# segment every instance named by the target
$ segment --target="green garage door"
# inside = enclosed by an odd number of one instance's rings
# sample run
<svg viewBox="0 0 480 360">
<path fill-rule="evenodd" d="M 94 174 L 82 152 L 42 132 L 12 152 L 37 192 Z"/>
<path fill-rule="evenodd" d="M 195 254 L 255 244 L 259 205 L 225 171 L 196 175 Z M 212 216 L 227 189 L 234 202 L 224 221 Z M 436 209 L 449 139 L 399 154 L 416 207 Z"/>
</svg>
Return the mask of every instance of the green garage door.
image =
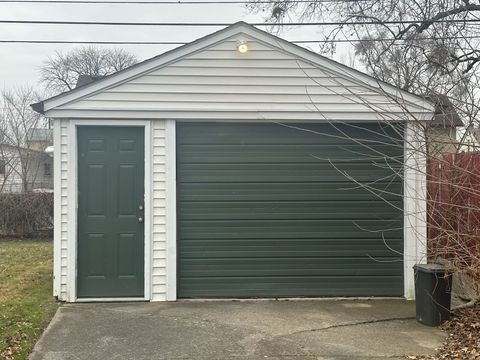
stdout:
<svg viewBox="0 0 480 360">
<path fill-rule="evenodd" d="M 373 124 L 330 125 L 326 124 L 298 124 L 287 126 L 278 124 L 218 123 L 178 123 L 177 128 L 178 235 L 178 297 L 186 298 L 227 297 L 336 296 L 397 296 L 403 294 L 403 220 L 402 181 L 398 175 L 403 159 L 403 143 L 397 129 L 385 125 Z"/>
</svg>

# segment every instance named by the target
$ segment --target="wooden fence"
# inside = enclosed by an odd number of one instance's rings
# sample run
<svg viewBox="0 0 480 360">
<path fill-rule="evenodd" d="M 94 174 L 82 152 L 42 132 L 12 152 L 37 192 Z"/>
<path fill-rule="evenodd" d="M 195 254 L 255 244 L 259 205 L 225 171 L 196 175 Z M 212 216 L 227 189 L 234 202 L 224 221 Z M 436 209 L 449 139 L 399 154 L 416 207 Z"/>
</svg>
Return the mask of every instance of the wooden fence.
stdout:
<svg viewBox="0 0 480 360">
<path fill-rule="evenodd" d="M 427 187 L 428 200 L 427 204 L 428 234 L 428 247 L 430 260 L 447 259 L 451 261 L 455 267 L 460 267 L 468 272 L 480 264 L 480 152 L 469 152 L 471 153 L 449 154 L 439 159 L 431 159 L 428 164 Z"/>
</svg>

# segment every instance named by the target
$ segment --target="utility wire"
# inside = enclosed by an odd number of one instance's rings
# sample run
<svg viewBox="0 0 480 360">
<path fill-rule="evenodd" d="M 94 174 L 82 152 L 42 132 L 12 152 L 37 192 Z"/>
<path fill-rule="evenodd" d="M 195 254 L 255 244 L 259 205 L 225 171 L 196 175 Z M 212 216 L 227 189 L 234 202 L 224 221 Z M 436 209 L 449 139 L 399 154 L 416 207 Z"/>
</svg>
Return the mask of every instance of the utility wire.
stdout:
<svg viewBox="0 0 480 360">
<path fill-rule="evenodd" d="M 139 42 L 135 41 L 81 41 L 59 40 L 6 40 L 0 39 L 0 43 L 14 43 L 47 44 L 111 44 L 116 45 L 114 44 L 123 45 L 184 45 L 189 42 L 152 41 Z"/>
<path fill-rule="evenodd" d="M 94 21 L 68 21 L 46 20 L 0 20 L 0 23 L 7 24 L 24 24 L 47 25 L 80 25 L 123 26 L 154 26 L 177 27 L 224 27 L 232 25 L 231 23 L 217 23 L 213 22 L 209 23 L 203 23 L 187 22 L 183 23 L 173 22 L 116 22 Z M 250 23 L 250 25 L 257 26 L 330 26 L 363 25 L 382 25 L 405 24 L 417 24 L 422 21 L 399 20 L 397 21 L 359 21 L 337 22 L 314 22 L 268 23 Z M 480 23 L 480 19 L 452 19 L 450 20 L 438 20 L 434 23 Z"/>
<path fill-rule="evenodd" d="M 14 40 L 0 39 L 0 43 L 13 43 L 36 44 L 87 44 L 110 45 L 184 45 L 190 42 L 162 41 L 86 41 L 78 40 L 80 41 L 70 40 Z M 288 41 L 297 44 L 322 43 L 341 43 L 364 42 L 398 41 L 402 42 L 409 41 L 403 39 L 383 38 L 377 38 L 373 39 L 344 39 L 322 40 L 300 40 Z M 464 39 L 480 39 L 480 35 L 478 36 L 454 37 L 441 37 L 435 38 L 431 37 L 419 39 L 416 41 L 433 40 Z"/>
<path fill-rule="evenodd" d="M 199 1 L 191 0 L 183 0 L 147 1 L 142 0 L 138 1 L 128 1 L 114 0 L 110 1 L 106 0 L 0 0 L 0 3 L 24 3 L 57 4 L 135 4 L 142 5 L 151 4 L 155 5 L 170 4 L 185 4 L 189 5 L 196 4 L 251 4 L 279 4 L 279 1 L 267 0 L 260 0 L 252 2 L 244 0 L 197 0 Z M 370 1 L 368 0 L 315 0 L 315 2 L 323 2 L 327 3 L 332 2 L 347 2 Z M 313 0 L 288 0 L 289 3 L 308 3 Z"/>
</svg>

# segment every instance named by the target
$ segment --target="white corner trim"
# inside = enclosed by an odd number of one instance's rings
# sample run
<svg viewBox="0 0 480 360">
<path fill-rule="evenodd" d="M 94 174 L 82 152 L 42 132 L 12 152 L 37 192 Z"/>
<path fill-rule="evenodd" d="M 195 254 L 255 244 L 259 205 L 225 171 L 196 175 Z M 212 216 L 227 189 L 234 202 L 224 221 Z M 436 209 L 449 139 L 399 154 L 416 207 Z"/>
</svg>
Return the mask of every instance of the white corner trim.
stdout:
<svg viewBox="0 0 480 360">
<path fill-rule="evenodd" d="M 87 120 L 74 119 L 69 120 L 68 135 L 68 215 L 67 265 L 68 269 L 67 280 L 67 301 L 70 302 L 82 301 L 77 296 L 77 211 L 78 207 L 77 156 L 78 152 L 77 137 L 77 126 L 133 126 L 144 127 L 145 167 L 144 181 L 145 183 L 145 216 L 144 245 L 145 249 L 144 262 L 145 294 L 143 299 L 148 301 L 151 297 L 151 260 L 152 256 L 151 235 L 151 225 L 152 207 L 151 200 L 152 194 L 151 185 L 152 181 L 151 172 L 151 132 L 150 121 L 146 120 Z"/>
<path fill-rule="evenodd" d="M 74 302 L 76 299 L 76 285 L 77 263 L 76 253 L 77 247 L 77 170 L 77 144 L 76 127 L 74 121 L 68 121 L 68 128 L 67 153 L 68 158 L 67 163 L 67 171 L 68 175 L 67 182 L 67 189 L 68 193 L 67 198 L 67 278 L 66 290 L 67 292 L 66 299 L 69 302 Z"/>
<path fill-rule="evenodd" d="M 177 298 L 177 238 L 176 191 L 176 124 L 175 120 L 166 120 L 165 142 L 166 164 L 166 301 L 175 301 Z"/>
<path fill-rule="evenodd" d="M 426 262 L 427 251 L 426 200 L 426 158 L 425 154 L 426 148 L 425 135 L 420 124 L 414 122 L 410 122 L 405 125 L 404 142 L 404 295 L 406 299 L 413 300 L 415 297 L 415 290 L 413 266 L 418 263 L 422 263 Z"/>
<path fill-rule="evenodd" d="M 144 131 L 144 206 L 145 212 L 144 217 L 145 221 L 144 232 L 144 299 L 148 301 L 152 298 L 151 290 L 152 274 L 151 268 L 152 256 L 152 222 L 153 212 L 152 189 L 152 143 L 152 138 L 151 121 L 143 121 Z M 120 125 L 124 121 L 119 121 Z"/>
<path fill-rule="evenodd" d="M 61 235 L 62 233 L 61 224 L 61 149 L 61 119 L 53 121 L 53 139 L 54 151 L 53 155 L 54 169 L 54 191 L 53 195 L 54 199 L 54 238 L 53 242 L 54 252 L 54 261 L 53 274 L 54 278 L 53 285 L 53 296 L 60 296 L 61 280 Z"/>
</svg>

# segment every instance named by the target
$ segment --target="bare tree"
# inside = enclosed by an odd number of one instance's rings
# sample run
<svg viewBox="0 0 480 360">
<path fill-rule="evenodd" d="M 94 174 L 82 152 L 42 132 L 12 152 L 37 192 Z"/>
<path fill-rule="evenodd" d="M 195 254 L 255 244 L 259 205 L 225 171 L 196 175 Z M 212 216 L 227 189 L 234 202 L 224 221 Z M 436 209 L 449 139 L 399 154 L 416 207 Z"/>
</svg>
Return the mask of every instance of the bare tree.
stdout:
<svg viewBox="0 0 480 360">
<path fill-rule="evenodd" d="M 18 157 L 14 156 L 15 150 L 13 147 L 7 144 L 4 138 L 4 134 L 6 133 L 8 126 L 7 122 L 2 119 L 4 118 L 0 116 L 0 193 L 4 192 L 9 186 L 17 174 L 14 170 L 19 168 L 19 164 Z"/>
<path fill-rule="evenodd" d="M 324 39 L 333 40 L 341 37 L 354 40 L 376 37 L 385 40 L 392 44 L 399 44 L 420 37 L 424 39 L 431 39 L 442 45 L 442 55 L 446 58 L 443 65 L 446 72 L 457 68 L 466 73 L 473 70 L 478 66 L 480 60 L 479 33 L 476 25 L 478 13 L 480 13 L 480 4 L 466 0 L 404 0 L 400 1 L 382 0 L 365 0 L 333 1 L 317 0 L 305 1 L 285 0 L 268 4 L 261 1 L 251 0 L 248 6 L 252 11 L 264 12 L 269 20 L 288 23 L 288 19 L 304 21 L 315 20 L 339 24 L 328 27 L 324 34 Z M 431 49 L 427 48 L 424 52 L 426 56 L 434 61 L 438 53 L 429 53 Z M 329 43 L 328 47 L 334 47 L 335 43 Z"/>
<path fill-rule="evenodd" d="M 135 56 L 122 49 L 117 49 L 99 48 L 90 46 L 88 47 L 79 47 L 67 53 L 56 52 L 54 56 L 48 58 L 43 64 L 41 68 L 41 81 L 47 90 L 56 93 L 67 91 L 74 88 L 80 75 L 99 76 L 105 76 L 126 68 L 136 63 L 137 60 Z"/>
<path fill-rule="evenodd" d="M 447 57 L 448 51 L 442 45 L 433 40 L 419 37 L 407 43 L 405 42 L 399 46 L 393 46 L 387 41 L 380 41 L 375 38 L 364 37 L 361 41 L 354 43 L 355 54 L 367 71 L 382 81 L 392 84 L 406 91 L 420 94 L 433 92 L 457 98 L 461 98 L 468 90 L 473 74 L 469 73 L 465 74 L 457 71 L 449 72 L 444 71 L 449 61 Z M 387 38 L 388 34 L 382 33 L 380 38 Z M 425 52 L 430 54 L 429 58 L 425 57 Z"/>
<path fill-rule="evenodd" d="M 478 95 L 479 79 L 477 71 L 464 72 L 457 68 L 450 71 L 445 71 L 450 61 L 447 50 L 443 44 L 431 39 L 425 39 L 420 36 L 398 46 L 393 45 L 388 41 L 364 38 L 355 43 L 355 53 L 363 66 L 377 79 L 394 85 L 406 91 L 425 96 L 437 103 L 438 111 L 445 111 L 446 105 L 450 114 L 444 114 L 444 128 L 452 127 L 452 118 L 456 117 L 460 123 L 464 123 L 463 137 L 450 148 L 449 152 L 458 152 L 465 151 L 467 146 L 472 147 L 470 131 L 478 127 L 478 113 L 480 109 L 480 99 Z M 443 151 L 444 144 L 439 143 L 438 121 L 427 129 L 427 136 L 432 140 L 437 140 L 436 150 L 433 141 L 429 141 L 432 157 L 438 150 Z M 443 139 L 451 143 L 452 139 Z M 383 38 L 388 37 L 384 33 Z"/>
<path fill-rule="evenodd" d="M 44 153 L 30 148 L 31 144 L 29 137 L 32 133 L 30 129 L 41 127 L 45 127 L 47 123 L 45 118 L 31 109 L 30 104 L 38 102 L 40 98 L 39 94 L 32 88 L 28 87 L 19 88 L 14 91 L 5 91 L 1 93 L 0 100 L 0 158 L 2 161 L 4 176 L 0 179 L 1 185 L 1 190 L 5 190 L 8 183 L 20 183 L 19 188 L 23 191 L 29 191 L 36 180 L 40 166 L 42 157 L 47 156 Z"/>
</svg>

